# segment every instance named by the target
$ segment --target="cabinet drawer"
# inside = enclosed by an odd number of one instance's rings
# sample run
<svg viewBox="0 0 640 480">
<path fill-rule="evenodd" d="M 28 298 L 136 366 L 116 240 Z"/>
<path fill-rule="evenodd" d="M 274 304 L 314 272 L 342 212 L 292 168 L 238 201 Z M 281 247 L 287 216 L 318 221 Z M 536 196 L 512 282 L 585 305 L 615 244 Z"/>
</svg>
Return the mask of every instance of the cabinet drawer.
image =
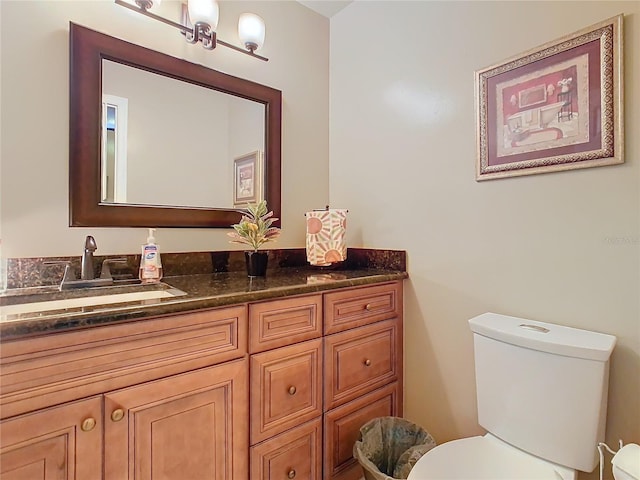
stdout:
<svg viewBox="0 0 640 480">
<path fill-rule="evenodd" d="M 183 372 L 242 357 L 246 354 L 247 334 L 247 310 L 245 305 L 176 315 L 115 325 L 100 326 L 77 331 L 3 343 L 0 364 L 0 405 L 2 418 L 119 388 Z"/>
<path fill-rule="evenodd" d="M 255 353 L 320 337 L 322 333 L 322 295 L 315 295 L 251 304 L 249 308 L 249 353 Z"/>
<path fill-rule="evenodd" d="M 321 479 L 322 465 L 322 426 L 321 417 L 312 421 L 251 447 L 251 470 L 250 479 L 255 480 L 277 480 L 284 479 L 317 480 Z"/>
<path fill-rule="evenodd" d="M 251 441 L 252 445 L 322 414 L 322 339 L 316 339 L 291 346 L 252 355 L 250 365 L 251 391 L 250 407 L 251 415 Z"/>
<path fill-rule="evenodd" d="M 396 317 L 401 314 L 402 284 L 397 282 L 387 284 L 329 293 L 325 294 L 324 301 L 325 318 L 324 327 L 324 334 L 330 334 L 382 320 Z"/>
<path fill-rule="evenodd" d="M 327 368 L 325 379 L 325 409 L 330 409 L 347 402 L 374 389 L 398 379 L 400 374 L 399 364 L 402 360 L 401 353 L 401 344 L 402 340 L 397 320 L 387 320 L 375 324 L 362 327 L 326 337 L 325 341 L 324 352 Z"/>
<path fill-rule="evenodd" d="M 353 448 L 360 435 L 359 430 L 365 423 L 374 418 L 386 416 L 401 416 L 401 395 L 399 383 L 393 383 L 340 407 L 326 413 L 324 419 L 324 480 L 356 480 L 362 478 L 363 471 L 353 456 Z"/>
</svg>

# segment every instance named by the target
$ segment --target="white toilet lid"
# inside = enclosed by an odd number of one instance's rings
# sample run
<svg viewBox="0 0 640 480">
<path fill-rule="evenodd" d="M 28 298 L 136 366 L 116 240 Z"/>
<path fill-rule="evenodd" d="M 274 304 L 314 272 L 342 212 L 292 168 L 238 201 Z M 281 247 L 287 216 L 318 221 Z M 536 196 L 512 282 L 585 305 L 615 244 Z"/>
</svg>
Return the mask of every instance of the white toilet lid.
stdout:
<svg viewBox="0 0 640 480">
<path fill-rule="evenodd" d="M 408 480 L 436 480 L 449 479 L 468 480 L 472 479 L 503 480 L 561 480 L 562 478 L 552 466 L 543 461 L 516 449 L 502 442 L 494 437 L 482 437 L 478 436 L 448 442 L 438 446 L 428 452 L 418 460 L 408 476 Z"/>
</svg>

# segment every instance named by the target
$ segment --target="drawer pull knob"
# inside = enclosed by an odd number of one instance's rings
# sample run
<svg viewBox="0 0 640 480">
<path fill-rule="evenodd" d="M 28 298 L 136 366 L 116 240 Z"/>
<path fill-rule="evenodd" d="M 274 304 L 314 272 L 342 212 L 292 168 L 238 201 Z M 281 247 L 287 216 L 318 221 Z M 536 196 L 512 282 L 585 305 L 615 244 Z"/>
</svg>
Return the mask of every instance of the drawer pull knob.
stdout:
<svg viewBox="0 0 640 480">
<path fill-rule="evenodd" d="M 364 362 L 364 365 L 368 367 L 369 366 L 371 365 L 371 361 L 370 359 L 366 359 Z"/>
<path fill-rule="evenodd" d="M 293 469 L 291 469 L 288 473 L 287 475 L 289 479 L 291 479 L 295 478 L 296 474 L 296 471 Z"/>
<path fill-rule="evenodd" d="M 370 304 L 366 304 L 365 306 L 365 310 L 369 311 L 373 310 L 373 306 Z"/>
<path fill-rule="evenodd" d="M 111 415 L 111 419 L 113 422 L 117 422 L 123 419 L 124 417 L 124 410 L 119 408 L 113 411 Z"/>
<path fill-rule="evenodd" d="M 291 395 L 293 395 L 295 394 L 297 390 L 295 386 L 290 386 L 288 389 L 288 393 Z M 289 478 L 294 478 L 292 477 L 291 477 Z M 295 475 L 295 470 L 294 473 Z"/>
<path fill-rule="evenodd" d="M 86 432 L 91 431 L 96 425 L 96 421 L 94 418 L 90 417 L 83 420 L 81 425 L 81 429 Z"/>
</svg>

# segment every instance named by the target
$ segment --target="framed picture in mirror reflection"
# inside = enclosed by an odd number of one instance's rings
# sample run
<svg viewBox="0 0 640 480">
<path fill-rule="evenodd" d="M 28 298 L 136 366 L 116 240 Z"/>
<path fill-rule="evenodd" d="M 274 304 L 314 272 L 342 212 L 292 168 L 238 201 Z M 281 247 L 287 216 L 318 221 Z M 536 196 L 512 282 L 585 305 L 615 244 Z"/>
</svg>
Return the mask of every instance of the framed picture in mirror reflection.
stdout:
<svg viewBox="0 0 640 480">
<path fill-rule="evenodd" d="M 262 153 L 259 149 L 250 153 L 241 156 L 234 159 L 234 177 L 233 200 L 234 206 L 243 206 L 249 203 L 256 203 L 262 199 L 262 187 L 263 183 L 262 170 Z"/>
</svg>

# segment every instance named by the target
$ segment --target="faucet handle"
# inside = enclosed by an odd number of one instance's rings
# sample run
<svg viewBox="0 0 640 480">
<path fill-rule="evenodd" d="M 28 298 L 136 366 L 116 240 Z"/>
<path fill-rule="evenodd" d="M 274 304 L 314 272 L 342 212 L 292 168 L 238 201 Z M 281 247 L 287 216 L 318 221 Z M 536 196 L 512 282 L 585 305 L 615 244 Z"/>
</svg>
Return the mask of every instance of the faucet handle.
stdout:
<svg viewBox="0 0 640 480">
<path fill-rule="evenodd" d="M 119 257 L 117 258 L 108 258 L 103 261 L 101 270 L 100 279 L 113 279 L 110 269 L 110 264 L 122 264 L 127 265 L 127 257 Z"/>
<path fill-rule="evenodd" d="M 55 261 L 46 261 L 42 264 L 46 266 L 57 265 L 65 265 L 65 268 L 62 280 L 61 279 L 60 287 L 62 290 L 62 286 L 69 281 L 76 280 L 76 275 L 75 270 L 70 261 L 66 260 L 59 260 Z"/>
</svg>

